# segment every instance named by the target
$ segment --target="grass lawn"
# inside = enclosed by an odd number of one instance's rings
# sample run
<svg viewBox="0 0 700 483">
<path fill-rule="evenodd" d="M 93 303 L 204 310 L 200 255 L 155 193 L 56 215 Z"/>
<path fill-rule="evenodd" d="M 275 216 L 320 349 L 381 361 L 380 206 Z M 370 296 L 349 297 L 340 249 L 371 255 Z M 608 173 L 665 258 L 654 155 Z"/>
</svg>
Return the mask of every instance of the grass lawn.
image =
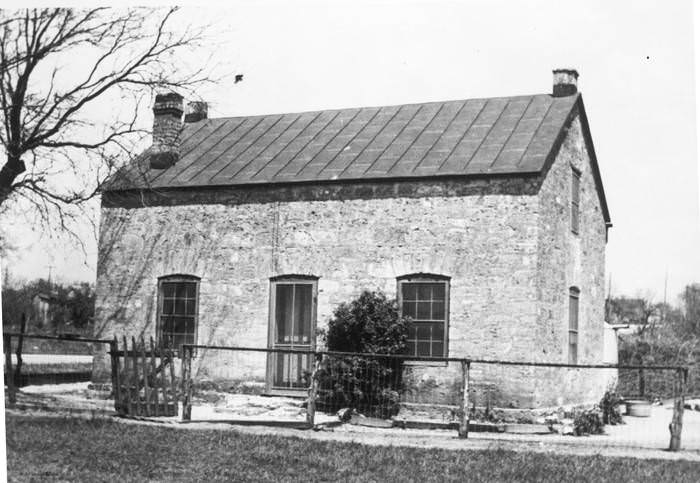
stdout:
<svg viewBox="0 0 700 483">
<path fill-rule="evenodd" d="M 525 481 L 653 481 L 700 482 L 700 463 L 677 461 L 561 455 L 496 450 L 482 451 L 386 447 L 237 433 L 231 430 L 198 430 L 125 424 L 104 419 L 91 420 L 6 416 L 8 481 L 132 481 L 213 480 L 246 481 Z"/>
</svg>

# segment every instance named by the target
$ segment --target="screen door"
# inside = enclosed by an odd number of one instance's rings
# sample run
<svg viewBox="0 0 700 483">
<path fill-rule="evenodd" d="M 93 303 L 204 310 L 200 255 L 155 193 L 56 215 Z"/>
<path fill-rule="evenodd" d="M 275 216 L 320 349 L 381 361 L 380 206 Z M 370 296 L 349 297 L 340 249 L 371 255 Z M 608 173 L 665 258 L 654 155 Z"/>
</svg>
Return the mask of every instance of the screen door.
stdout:
<svg viewBox="0 0 700 483">
<path fill-rule="evenodd" d="M 315 281 L 274 281 L 272 288 L 273 303 L 272 307 L 273 311 L 271 319 L 271 348 L 293 351 L 307 351 L 313 349 L 313 343 L 315 324 Z M 308 385 L 307 377 L 312 357 L 308 354 L 280 353 L 270 353 L 269 363 L 271 367 L 268 371 L 270 388 L 280 390 L 306 389 Z"/>
</svg>

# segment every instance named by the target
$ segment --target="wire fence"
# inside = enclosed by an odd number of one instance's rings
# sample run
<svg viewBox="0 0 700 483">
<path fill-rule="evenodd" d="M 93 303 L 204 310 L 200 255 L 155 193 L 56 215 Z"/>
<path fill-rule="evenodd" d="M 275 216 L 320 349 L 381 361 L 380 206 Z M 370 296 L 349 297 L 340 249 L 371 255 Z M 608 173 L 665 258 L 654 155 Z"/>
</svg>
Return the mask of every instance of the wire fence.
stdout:
<svg viewBox="0 0 700 483">
<path fill-rule="evenodd" d="M 186 345 L 177 350 L 157 345 L 153 339 L 136 338 L 90 339 L 15 333 L 4 333 L 6 395 L 9 407 L 101 412 L 125 417 L 168 418 L 180 422 L 214 421 L 306 428 L 349 428 L 361 426 L 447 430 L 460 437 L 552 443 L 643 448 L 700 450 L 700 400 L 693 400 L 688 393 L 688 369 L 680 366 L 634 366 L 587 364 L 565 364 L 457 358 L 428 358 L 304 350 Z M 108 364 L 109 383 L 99 384 L 89 381 L 99 365 Z M 49 341 L 54 354 L 27 354 L 26 347 L 40 347 L 38 341 Z"/>
<path fill-rule="evenodd" d="M 6 405 L 9 409 L 37 410 L 68 413 L 94 413 L 113 414 L 114 408 L 111 387 L 92 383 L 94 355 L 110 341 L 66 335 L 26 334 L 21 329 L 20 332 L 3 332 L 3 369 L 5 387 Z"/>
<path fill-rule="evenodd" d="M 684 415 L 688 369 L 680 366 L 631 366 L 596 364 L 566 364 L 454 358 L 425 358 L 390 355 L 192 345 L 185 346 L 183 364 L 190 367 L 188 375 L 192 381 L 183 400 L 190 421 L 225 421 L 243 424 L 262 424 L 306 427 L 333 426 L 345 422 L 357 425 L 384 427 L 448 429 L 462 437 L 591 444 L 595 445 L 674 449 L 682 447 L 700 450 L 700 413 L 691 409 Z"/>
</svg>

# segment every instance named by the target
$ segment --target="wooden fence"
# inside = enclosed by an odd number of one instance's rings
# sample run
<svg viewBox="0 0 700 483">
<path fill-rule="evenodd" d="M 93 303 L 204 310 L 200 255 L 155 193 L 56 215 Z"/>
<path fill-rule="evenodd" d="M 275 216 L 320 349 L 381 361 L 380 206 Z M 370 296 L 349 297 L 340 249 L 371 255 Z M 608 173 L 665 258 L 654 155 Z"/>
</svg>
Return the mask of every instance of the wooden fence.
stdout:
<svg viewBox="0 0 700 483">
<path fill-rule="evenodd" d="M 112 384 L 115 403 L 115 409 L 120 415 L 139 416 L 176 416 L 178 412 L 179 388 L 174 366 L 175 352 L 172 348 L 168 347 L 157 346 L 151 336 L 148 344 L 142 336 L 138 341 L 132 336 L 130 348 L 126 337 L 122 337 L 122 348 L 120 349 L 118 340 L 115 336 L 110 345 Z"/>
</svg>

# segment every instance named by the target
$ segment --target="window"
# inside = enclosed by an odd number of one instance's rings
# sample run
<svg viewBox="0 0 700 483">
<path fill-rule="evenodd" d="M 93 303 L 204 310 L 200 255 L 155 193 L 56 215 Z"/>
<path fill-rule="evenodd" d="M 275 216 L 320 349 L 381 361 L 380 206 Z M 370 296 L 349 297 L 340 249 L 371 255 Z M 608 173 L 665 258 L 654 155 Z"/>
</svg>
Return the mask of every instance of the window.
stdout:
<svg viewBox="0 0 700 483">
<path fill-rule="evenodd" d="M 579 213 L 580 191 L 580 178 L 581 174 L 576 169 L 572 167 L 571 204 L 571 229 L 572 233 L 577 234 L 579 233 Z"/>
<path fill-rule="evenodd" d="M 172 275 L 159 278 L 158 331 L 158 338 L 160 343 L 167 346 L 178 348 L 183 344 L 196 344 L 196 334 L 198 307 L 198 298 L 199 278 L 187 275 Z"/>
<path fill-rule="evenodd" d="M 578 328 L 579 306 L 579 296 L 580 292 L 578 288 L 572 286 L 569 291 L 569 328 L 568 332 L 569 356 L 569 364 L 577 364 L 578 340 Z"/>
<path fill-rule="evenodd" d="M 316 320 L 317 277 L 301 276 L 274 277 L 271 282 L 270 348 L 277 349 L 309 351 L 313 349 L 315 336 Z M 295 354 L 291 352 L 270 353 L 269 360 L 270 373 L 269 388 L 273 390 L 285 390 L 304 389 L 308 387 L 303 375 L 311 369 L 312 356 L 305 354 Z"/>
<path fill-rule="evenodd" d="M 412 318 L 412 322 L 409 330 L 407 354 L 413 356 L 436 357 L 445 357 L 447 353 L 447 345 L 449 302 L 449 278 L 444 276 L 420 274 L 402 277 L 398 279 L 399 291 L 399 302 L 402 315 Z"/>
</svg>

